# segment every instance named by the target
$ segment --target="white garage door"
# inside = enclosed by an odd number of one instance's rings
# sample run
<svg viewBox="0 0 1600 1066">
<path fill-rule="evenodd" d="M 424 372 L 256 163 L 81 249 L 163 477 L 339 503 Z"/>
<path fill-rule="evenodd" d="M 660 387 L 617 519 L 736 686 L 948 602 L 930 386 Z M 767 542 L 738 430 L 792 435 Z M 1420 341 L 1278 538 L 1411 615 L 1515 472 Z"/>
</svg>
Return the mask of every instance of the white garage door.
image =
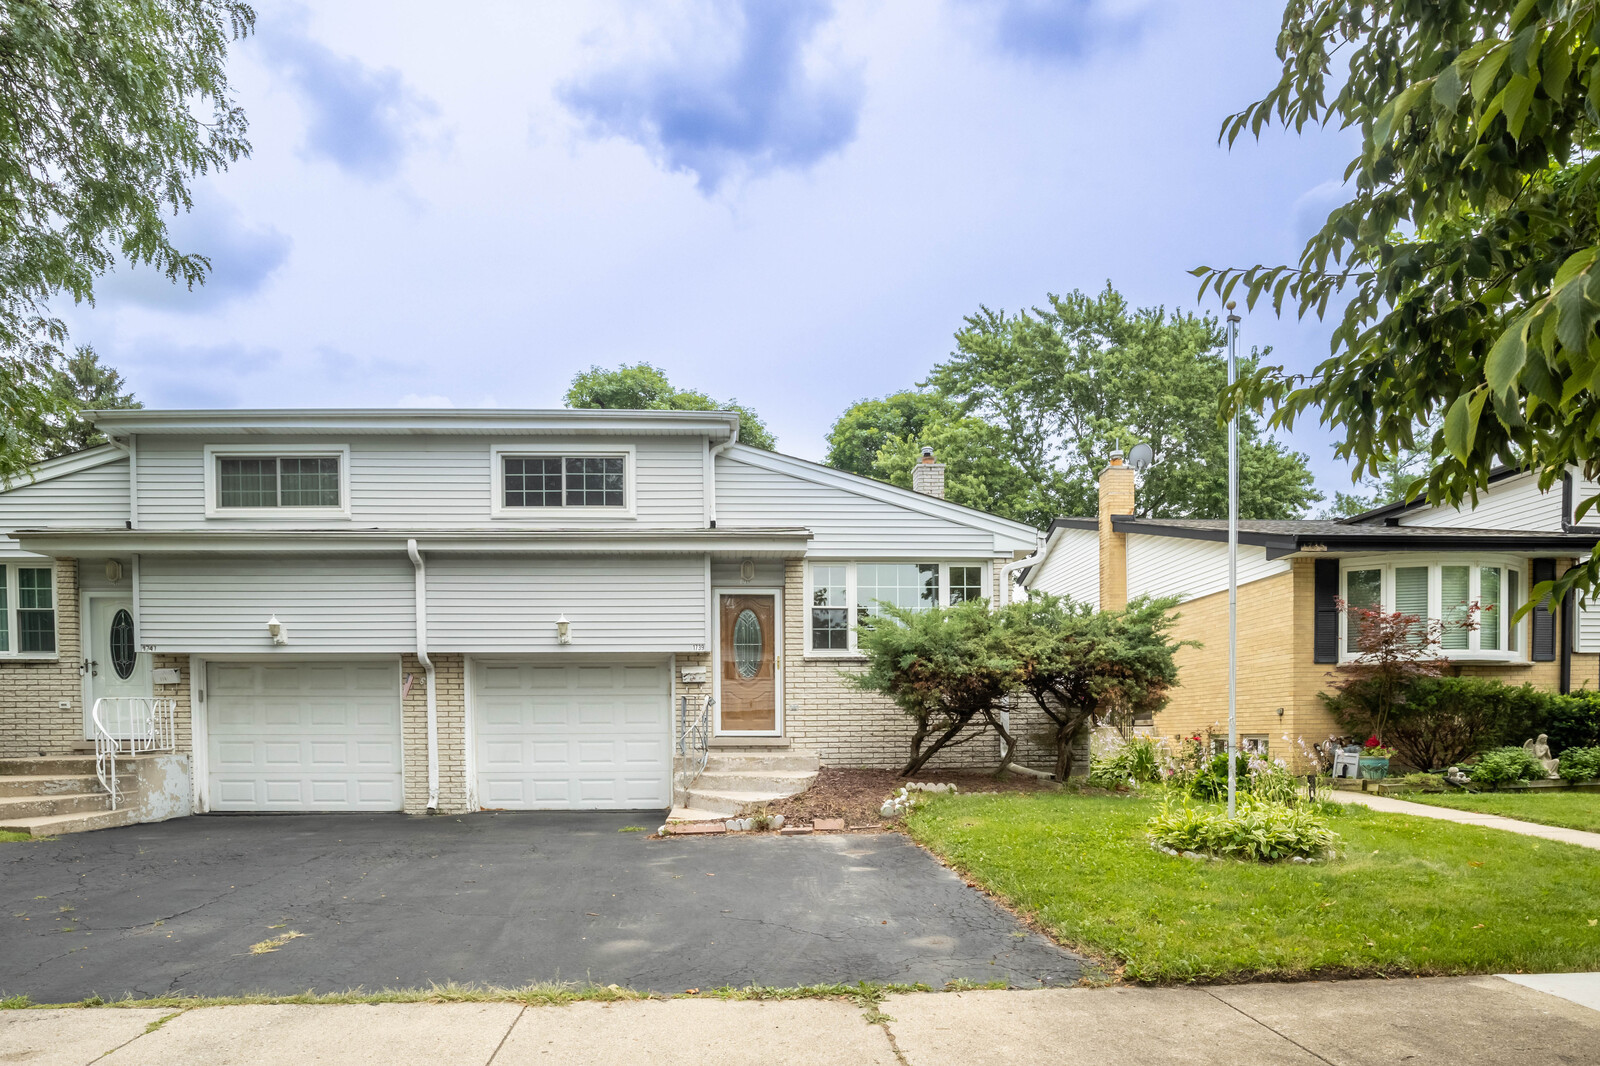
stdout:
<svg viewBox="0 0 1600 1066">
<path fill-rule="evenodd" d="M 400 690 L 395 663 L 208 664 L 207 710 L 210 809 L 217 811 L 303 811 L 400 810 L 403 805 Z"/>
<path fill-rule="evenodd" d="M 558 665 L 479 662 L 474 669 L 475 747 L 479 804 L 491 808 L 546 809 L 644 809 L 671 805 L 670 699 L 666 664 L 599 663 Z"/>
</svg>

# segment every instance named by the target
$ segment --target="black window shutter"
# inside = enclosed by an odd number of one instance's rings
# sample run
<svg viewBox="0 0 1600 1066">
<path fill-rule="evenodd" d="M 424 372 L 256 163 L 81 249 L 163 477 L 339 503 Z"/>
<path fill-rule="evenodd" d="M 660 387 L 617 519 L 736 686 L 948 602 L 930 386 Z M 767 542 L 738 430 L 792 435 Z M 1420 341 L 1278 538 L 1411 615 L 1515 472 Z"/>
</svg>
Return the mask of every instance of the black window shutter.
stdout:
<svg viewBox="0 0 1600 1066">
<path fill-rule="evenodd" d="M 1337 600 L 1339 595 L 1340 563 L 1338 559 L 1317 559 L 1314 564 L 1314 663 L 1336 663 L 1338 659 L 1338 615 Z"/>
<path fill-rule="evenodd" d="M 1546 597 L 1531 610 L 1531 656 L 1534 661 L 1553 661 L 1556 656 L 1555 616 L 1550 609 L 1549 601 Z M 1556 578 L 1554 559 L 1545 558 L 1532 560 L 1531 586 L 1535 586 L 1543 582 L 1552 581 Z"/>
</svg>

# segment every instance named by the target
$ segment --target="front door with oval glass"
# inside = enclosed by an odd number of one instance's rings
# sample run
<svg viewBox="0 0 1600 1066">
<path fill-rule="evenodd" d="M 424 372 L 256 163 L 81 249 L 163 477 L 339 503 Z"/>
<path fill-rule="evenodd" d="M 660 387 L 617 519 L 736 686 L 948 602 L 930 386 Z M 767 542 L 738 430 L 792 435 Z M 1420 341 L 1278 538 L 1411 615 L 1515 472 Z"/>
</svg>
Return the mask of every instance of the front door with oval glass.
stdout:
<svg viewBox="0 0 1600 1066">
<path fill-rule="evenodd" d="M 777 734 L 779 725 L 778 702 L 780 697 L 781 651 L 776 593 L 741 593 L 720 595 L 718 673 L 718 732 L 726 734 Z"/>
<path fill-rule="evenodd" d="M 82 666 L 85 679 L 84 714 L 86 739 L 94 738 L 91 718 L 94 701 L 101 697 L 150 696 L 149 655 L 138 649 L 131 600 L 117 596 L 89 596 L 86 613 L 89 621 L 85 656 Z"/>
</svg>

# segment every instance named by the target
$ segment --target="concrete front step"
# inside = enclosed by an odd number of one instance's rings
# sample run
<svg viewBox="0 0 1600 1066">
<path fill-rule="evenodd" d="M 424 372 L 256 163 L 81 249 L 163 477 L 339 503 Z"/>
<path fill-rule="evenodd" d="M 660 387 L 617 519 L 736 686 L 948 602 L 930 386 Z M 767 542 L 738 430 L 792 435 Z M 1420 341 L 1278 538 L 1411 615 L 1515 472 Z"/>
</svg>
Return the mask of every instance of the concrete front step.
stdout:
<svg viewBox="0 0 1600 1066">
<path fill-rule="evenodd" d="M 738 816 L 761 804 L 785 797 L 768 792 L 703 790 L 692 787 L 688 792 L 686 806 L 697 810 L 713 812 L 728 816 Z"/>
<path fill-rule="evenodd" d="M 819 769 L 820 761 L 816 753 L 802 752 L 774 753 L 748 752 L 729 752 L 713 750 L 708 757 L 705 769 L 707 773 L 716 772 L 781 771 L 815 772 Z"/>
<path fill-rule="evenodd" d="M 25 832 L 36 838 L 135 824 L 137 819 L 135 810 L 128 806 L 116 811 L 103 810 L 96 812 L 13 818 L 0 817 L 0 831 Z"/>
<path fill-rule="evenodd" d="M 774 797 L 791 796 L 805 791 L 817 778 L 817 771 L 777 770 L 725 771 L 708 768 L 694 783 L 695 790 L 709 791 L 769 793 Z"/>
<path fill-rule="evenodd" d="M 107 793 L 101 792 L 72 793 L 38 796 L 0 797 L 0 823 L 34 817 L 102 812 L 109 809 L 111 799 Z"/>
<path fill-rule="evenodd" d="M 35 756 L 0 758 L 0 775 L 93 775 L 96 771 L 96 758 L 92 755 L 59 755 L 55 756 Z"/>
<path fill-rule="evenodd" d="M 24 796 L 40 796 L 102 791 L 95 773 L 69 775 L 14 775 L 0 776 L 0 798 Z M 119 784 L 124 791 L 137 787 L 137 775 L 129 773 L 119 773 Z"/>
</svg>

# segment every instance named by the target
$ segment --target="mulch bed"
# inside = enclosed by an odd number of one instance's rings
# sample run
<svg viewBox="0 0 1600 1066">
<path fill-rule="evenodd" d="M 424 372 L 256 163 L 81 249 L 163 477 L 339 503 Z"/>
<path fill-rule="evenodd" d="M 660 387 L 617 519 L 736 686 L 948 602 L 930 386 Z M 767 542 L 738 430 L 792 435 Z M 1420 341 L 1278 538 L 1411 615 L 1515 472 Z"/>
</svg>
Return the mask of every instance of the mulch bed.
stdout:
<svg viewBox="0 0 1600 1066">
<path fill-rule="evenodd" d="M 809 825 L 817 818 L 844 818 L 847 828 L 891 824 L 879 814 L 882 804 L 910 780 L 925 783 L 953 783 L 960 794 L 991 792 L 1031 792 L 1059 788 L 1053 782 L 1010 774 L 998 780 L 991 773 L 964 771 L 924 771 L 907 780 L 894 771 L 823 768 L 814 783 L 806 792 L 767 804 L 762 809 L 769 814 L 782 814 L 787 825 Z"/>
</svg>

